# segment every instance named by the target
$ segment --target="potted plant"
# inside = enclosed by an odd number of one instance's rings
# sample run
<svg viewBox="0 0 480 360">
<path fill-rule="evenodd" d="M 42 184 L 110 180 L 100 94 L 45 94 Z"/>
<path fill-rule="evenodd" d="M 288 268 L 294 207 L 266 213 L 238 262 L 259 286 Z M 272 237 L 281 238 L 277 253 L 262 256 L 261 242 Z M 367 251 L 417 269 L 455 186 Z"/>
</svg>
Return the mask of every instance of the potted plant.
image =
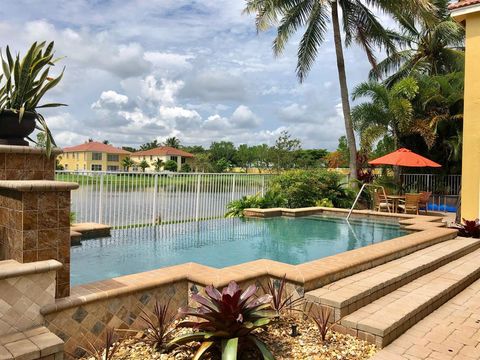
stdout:
<svg viewBox="0 0 480 360">
<path fill-rule="evenodd" d="M 28 146 L 27 138 L 36 128 L 45 134 L 45 145 L 48 156 L 55 144 L 50 131 L 44 118 L 37 110 L 43 108 L 65 106 L 65 104 L 56 103 L 38 104 L 45 94 L 59 83 L 64 73 L 64 68 L 58 77 L 54 78 L 49 76 L 50 69 L 58 59 L 53 58 L 54 54 L 53 50 L 54 42 L 49 43 L 45 48 L 46 42 L 39 43 L 35 42 L 22 59 L 19 54 L 13 57 L 8 46 L 6 48 L 6 60 L 0 51 L 3 72 L 0 76 L 0 144 Z"/>
</svg>

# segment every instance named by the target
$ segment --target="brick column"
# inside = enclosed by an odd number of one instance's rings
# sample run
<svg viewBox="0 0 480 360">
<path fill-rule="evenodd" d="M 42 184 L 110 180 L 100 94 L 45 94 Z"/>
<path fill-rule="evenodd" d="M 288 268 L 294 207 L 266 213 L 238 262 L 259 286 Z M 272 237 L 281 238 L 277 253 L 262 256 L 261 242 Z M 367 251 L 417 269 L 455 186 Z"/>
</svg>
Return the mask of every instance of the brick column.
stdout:
<svg viewBox="0 0 480 360">
<path fill-rule="evenodd" d="M 0 146 L 0 180 L 0 194 L 0 260 L 11 259 L 24 263 L 53 259 L 60 261 L 63 265 L 62 269 L 57 272 L 56 287 L 56 297 L 64 297 L 69 295 L 70 289 L 70 191 L 79 187 L 74 183 L 54 181 L 54 167 L 55 163 L 54 154 L 49 160 L 45 155 L 42 149 L 17 146 Z"/>
</svg>

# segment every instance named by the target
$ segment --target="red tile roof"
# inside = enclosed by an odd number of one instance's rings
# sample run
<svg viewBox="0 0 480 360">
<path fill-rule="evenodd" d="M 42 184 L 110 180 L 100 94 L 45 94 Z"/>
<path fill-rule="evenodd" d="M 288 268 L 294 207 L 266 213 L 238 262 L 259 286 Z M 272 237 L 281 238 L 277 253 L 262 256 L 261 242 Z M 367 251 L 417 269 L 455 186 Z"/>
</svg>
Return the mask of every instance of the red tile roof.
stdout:
<svg viewBox="0 0 480 360">
<path fill-rule="evenodd" d="M 165 155 L 174 156 L 180 156 L 190 158 L 194 157 L 194 155 L 185 151 L 171 147 L 165 146 L 161 147 L 159 147 L 148 150 L 142 151 L 140 151 L 132 153 L 132 156 L 167 156 Z"/>
<path fill-rule="evenodd" d="M 63 148 L 63 152 L 102 152 L 110 154 L 123 154 L 127 155 L 131 153 L 130 152 L 113 146 L 93 141 L 95 142 L 88 142 L 80 145 L 69 147 Z"/>
<path fill-rule="evenodd" d="M 458 1 L 459 2 L 453 3 L 448 6 L 449 10 L 454 10 L 469 6 L 473 5 L 480 4 L 480 0 L 460 0 Z"/>
</svg>

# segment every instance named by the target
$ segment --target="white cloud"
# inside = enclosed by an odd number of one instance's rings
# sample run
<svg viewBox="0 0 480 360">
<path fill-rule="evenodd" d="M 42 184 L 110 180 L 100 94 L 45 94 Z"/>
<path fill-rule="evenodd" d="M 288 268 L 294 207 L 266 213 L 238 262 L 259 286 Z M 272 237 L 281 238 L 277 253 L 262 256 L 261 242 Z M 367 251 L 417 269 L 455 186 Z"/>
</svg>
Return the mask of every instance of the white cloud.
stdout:
<svg viewBox="0 0 480 360">
<path fill-rule="evenodd" d="M 103 91 L 101 94 L 99 99 L 94 103 L 91 106 L 92 109 L 99 109 L 110 106 L 117 106 L 119 107 L 128 103 L 128 98 L 126 95 L 120 94 L 112 90 L 107 90 L 109 91 Z"/>
<path fill-rule="evenodd" d="M 142 85 L 142 94 L 146 100 L 153 101 L 166 104 L 174 104 L 176 95 L 184 86 L 184 82 L 180 80 L 173 81 L 161 78 L 161 84 L 158 84 L 157 80 L 154 76 L 150 75 L 143 80 Z"/>
</svg>

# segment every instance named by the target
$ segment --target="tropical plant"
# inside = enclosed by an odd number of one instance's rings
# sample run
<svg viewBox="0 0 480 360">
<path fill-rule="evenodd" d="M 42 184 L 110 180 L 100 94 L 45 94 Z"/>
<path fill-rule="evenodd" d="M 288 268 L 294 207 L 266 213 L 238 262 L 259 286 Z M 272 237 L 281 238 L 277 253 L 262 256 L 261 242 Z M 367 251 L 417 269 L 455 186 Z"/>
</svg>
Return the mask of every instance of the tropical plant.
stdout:
<svg viewBox="0 0 480 360">
<path fill-rule="evenodd" d="M 315 310 L 314 310 L 309 313 L 309 317 L 313 320 L 316 325 L 321 337 L 323 343 L 326 341 L 326 337 L 331 328 L 335 324 L 331 321 L 331 310 L 321 305 L 317 305 Z"/>
<path fill-rule="evenodd" d="M 138 165 L 142 170 L 143 172 L 147 171 L 145 170 L 150 167 L 150 165 L 144 158 Z"/>
<path fill-rule="evenodd" d="M 287 291 L 287 286 L 286 275 L 284 275 L 281 280 L 272 279 L 267 283 L 267 287 L 263 289 L 265 294 L 269 294 L 271 297 L 271 306 L 275 313 L 277 318 L 281 316 L 284 312 L 298 310 L 298 306 L 300 306 L 304 301 L 303 297 L 294 298 L 294 294 Z"/>
<path fill-rule="evenodd" d="M 284 207 L 287 203 L 285 198 L 277 189 L 273 188 L 266 191 L 264 195 L 262 196 L 258 193 L 254 195 L 244 196 L 239 199 L 231 201 L 227 206 L 227 211 L 225 217 L 244 217 L 243 210 L 250 208 L 269 208 Z"/>
<path fill-rule="evenodd" d="M 352 122 L 344 58 L 340 26 L 339 7 L 342 13 L 343 29 L 345 36 L 345 43 L 347 47 L 355 43 L 359 44 L 365 51 L 368 59 L 375 70 L 376 60 L 373 49 L 380 46 L 390 52 L 395 49 L 389 31 L 385 30 L 374 14 L 371 8 L 377 8 L 397 18 L 407 12 L 417 16 L 429 14 L 431 10 L 430 1 L 424 0 L 386 1 L 372 0 L 368 1 L 350 0 L 315 1 L 311 0 L 302 1 L 280 0 L 248 0 L 244 12 L 256 14 L 256 30 L 266 30 L 278 24 L 276 37 L 273 44 L 273 48 L 275 55 L 281 54 L 291 36 L 302 27 L 306 28 L 298 47 L 296 72 L 301 83 L 314 64 L 319 48 L 325 40 L 330 22 L 332 23 L 343 112 L 350 156 L 349 164 L 351 179 L 356 179 L 356 165 L 355 158 L 357 151 L 354 131 Z"/>
<path fill-rule="evenodd" d="M 176 137 L 169 137 L 164 141 L 164 145 L 167 146 L 175 148 L 179 148 L 180 146 L 180 140 Z"/>
<path fill-rule="evenodd" d="M 183 163 L 185 164 L 182 164 L 181 168 L 181 172 L 186 173 L 190 172 L 192 171 L 191 166 L 187 163 Z"/>
<path fill-rule="evenodd" d="M 474 220 L 467 220 L 463 218 L 462 217 L 463 224 L 455 224 L 453 227 L 459 230 L 459 235 L 465 237 L 467 237 L 480 238 L 480 221 L 478 218 Z"/>
<path fill-rule="evenodd" d="M 448 8 L 449 0 L 431 0 L 433 5 L 432 12 L 433 17 L 417 18 L 414 14 L 404 13 L 397 18 L 401 31 L 392 37 L 397 45 L 398 51 L 393 51 L 370 72 L 370 78 L 378 80 L 386 77 L 385 83 L 390 86 L 400 79 L 417 74 L 438 75 L 463 70 L 464 56 L 463 46 L 464 38 L 464 27 L 451 18 Z"/>
<path fill-rule="evenodd" d="M 173 329 L 172 325 L 174 318 L 169 310 L 170 304 L 170 299 L 167 303 L 163 304 L 156 299 L 152 314 L 151 316 L 143 309 L 141 309 L 142 315 L 140 315 L 141 319 L 146 323 L 147 329 L 144 342 L 154 347 L 157 351 L 161 351 L 165 346 Z"/>
<path fill-rule="evenodd" d="M 191 299 L 198 303 L 199 307 L 187 307 L 180 309 L 180 314 L 184 316 L 191 316 L 191 318 L 180 322 L 178 326 L 198 330 L 188 334 L 179 336 L 170 342 L 170 346 L 187 343 L 193 341 L 202 342 L 193 359 L 201 359 L 207 351 L 217 348 L 222 352 L 222 360 L 237 360 L 237 354 L 242 352 L 245 347 L 249 345 L 258 349 L 262 359 L 273 360 L 273 356 L 262 341 L 257 338 L 252 332 L 257 329 L 263 328 L 270 323 L 273 313 L 270 308 L 271 295 L 255 296 L 258 289 L 256 285 L 249 286 L 246 290 L 242 290 L 236 282 L 232 281 L 221 292 L 212 286 L 206 286 L 205 291 L 205 296 L 198 294 L 191 295 Z"/>
<path fill-rule="evenodd" d="M 129 157 L 125 157 L 122 161 L 122 165 L 126 171 L 129 171 L 130 168 L 135 166 L 137 164 Z"/>
<path fill-rule="evenodd" d="M 177 162 L 173 160 L 168 160 L 164 165 L 164 170 L 174 172 L 178 171 L 177 170 L 177 166 L 178 168 Z"/>
<path fill-rule="evenodd" d="M 122 344 L 123 340 L 117 337 L 113 329 L 108 328 L 105 333 L 105 337 L 100 347 L 96 345 L 86 338 L 89 348 L 84 348 L 85 351 L 96 360 L 112 360 Z"/>
<path fill-rule="evenodd" d="M 273 178 L 270 185 L 279 191 L 286 200 L 286 206 L 290 208 L 296 208 L 314 206 L 319 199 L 329 199 L 335 207 L 347 208 L 351 206 L 354 196 L 354 192 L 342 183 L 342 175 L 336 172 L 323 169 L 317 170 L 291 170 L 278 175 Z"/>
<path fill-rule="evenodd" d="M 413 77 L 409 77 L 400 80 L 390 88 L 383 84 L 371 81 L 362 83 L 355 88 L 352 96 L 354 100 L 365 97 L 370 98 L 370 101 L 364 102 L 354 107 L 352 112 L 352 116 L 355 128 L 360 134 L 363 149 L 370 149 L 375 142 L 387 135 L 392 137 L 394 144 L 394 148 L 399 148 L 399 143 L 400 135 L 406 133 L 414 131 L 413 124 L 415 119 L 412 101 L 418 93 L 419 89 L 417 81 Z"/>
<path fill-rule="evenodd" d="M 41 131 L 45 133 L 45 146 L 48 155 L 50 155 L 52 146 L 55 146 L 55 142 L 44 118 L 37 110 L 43 108 L 66 106 L 65 104 L 55 103 L 39 104 L 44 95 L 58 84 L 63 76 L 64 68 L 59 76 L 55 78 L 51 77 L 49 73 L 51 68 L 60 58 L 54 59 L 54 42 L 50 42 L 45 48 L 46 42 L 37 43 L 35 41 L 22 59 L 18 53 L 14 58 L 11 53 L 9 46 L 6 47 L 6 61 L 1 51 L 0 56 L 2 63 L 3 74 L 0 75 L 0 113 L 6 110 L 10 110 L 18 114 L 20 123 L 24 116 L 25 112 L 32 112 L 35 116 L 38 122 L 37 128 Z"/>
<path fill-rule="evenodd" d="M 155 163 L 153 163 L 155 170 L 155 171 L 160 172 L 162 169 L 164 165 L 164 161 L 162 159 L 158 158 L 153 162 Z"/>
</svg>

